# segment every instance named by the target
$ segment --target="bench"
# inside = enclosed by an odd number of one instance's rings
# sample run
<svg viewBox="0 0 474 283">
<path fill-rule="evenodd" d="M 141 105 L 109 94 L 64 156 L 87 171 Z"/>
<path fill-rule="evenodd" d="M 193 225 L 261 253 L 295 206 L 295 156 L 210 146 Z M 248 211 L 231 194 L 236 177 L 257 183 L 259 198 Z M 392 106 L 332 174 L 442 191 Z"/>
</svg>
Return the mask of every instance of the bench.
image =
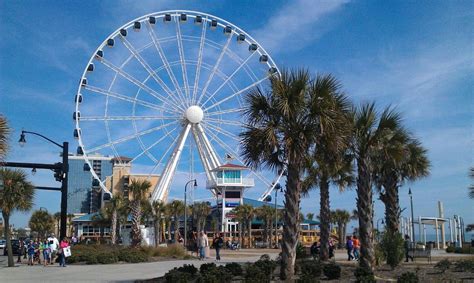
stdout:
<svg viewBox="0 0 474 283">
<path fill-rule="evenodd" d="M 255 242 L 255 248 L 268 248 L 268 246 L 269 246 L 267 242 L 260 241 L 256 241 L 258 242 Z"/>
<path fill-rule="evenodd" d="M 431 249 L 413 249 L 409 251 L 409 257 L 410 255 L 413 259 L 414 260 L 416 258 L 427 258 L 428 262 L 431 263 Z"/>
</svg>

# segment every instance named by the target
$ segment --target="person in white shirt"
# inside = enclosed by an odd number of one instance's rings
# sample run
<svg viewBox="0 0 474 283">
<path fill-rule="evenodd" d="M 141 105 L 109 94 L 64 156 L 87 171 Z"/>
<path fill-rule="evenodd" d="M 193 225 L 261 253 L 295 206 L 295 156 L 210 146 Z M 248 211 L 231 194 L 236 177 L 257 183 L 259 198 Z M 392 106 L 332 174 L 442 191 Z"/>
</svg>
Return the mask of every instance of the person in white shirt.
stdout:
<svg viewBox="0 0 474 283">
<path fill-rule="evenodd" d="M 57 238 L 56 238 L 54 234 L 51 234 L 47 239 L 48 242 L 50 246 L 51 253 L 50 260 L 50 264 L 53 263 L 54 263 L 55 259 L 59 246 L 59 242 Z"/>
</svg>

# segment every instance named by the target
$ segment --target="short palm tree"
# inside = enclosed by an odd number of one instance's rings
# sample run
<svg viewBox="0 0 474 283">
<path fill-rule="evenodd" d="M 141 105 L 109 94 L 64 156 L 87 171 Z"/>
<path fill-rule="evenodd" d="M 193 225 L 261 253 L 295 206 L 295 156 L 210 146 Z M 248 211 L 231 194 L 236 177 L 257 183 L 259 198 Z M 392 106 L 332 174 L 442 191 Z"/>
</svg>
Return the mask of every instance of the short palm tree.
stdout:
<svg viewBox="0 0 474 283">
<path fill-rule="evenodd" d="M 330 212 L 331 221 L 337 225 L 337 230 L 339 241 L 339 245 L 341 248 L 344 243 L 345 238 L 347 231 L 347 224 L 352 218 L 351 219 L 351 214 L 346 210 L 336 209 L 336 210 Z"/>
<path fill-rule="evenodd" d="M 205 227 L 206 223 L 206 219 L 211 212 L 210 202 L 198 202 L 191 205 L 191 210 L 193 217 L 193 218 L 196 222 L 197 231 L 202 231 Z"/>
<path fill-rule="evenodd" d="M 165 206 L 164 203 L 158 200 L 155 200 L 151 202 L 150 207 L 151 216 L 153 223 L 155 238 L 155 243 L 156 245 L 160 244 L 161 240 L 160 231 L 161 223 L 161 219 L 163 215 L 165 210 Z"/>
<path fill-rule="evenodd" d="M 57 212 L 55 213 L 54 213 L 53 217 L 55 221 L 55 230 L 56 230 L 55 232 L 58 236 L 59 234 L 60 228 L 61 212 Z"/>
<path fill-rule="evenodd" d="M 137 179 L 132 181 L 129 186 L 129 190 L 131 194 L 130 207 L 132 218 L 132 228 L 131 232 L 132 236 L 132 247 L 140 247 L 142 239 L 140 227 L 142 214 L 142 204 L 146 199 L 149 193 L 148 192 L 152 184 L 147 180 L 141 180 Z"/>
<path fill-rule="evenodd" d="M 255 210 L 251 205 L 247 204 L 243 204 L 238 206 L 233 210 L 239 222 L 239 240 L 243 248 L 244 247 L 251 247 L 251 223 L 255 215 Z M 248 242 L 244 240 L 248 236 Z M 247 235 L 246 237 L 245 234 Z"/>
<path fill-rule="evenodd" d="M 117 232 L 119 225 L 120 218 L 119 216 L 120 210 L 124 209 L 125 203 L 125 201 L 122 194 L 118 193 L 113 196 L 107 204 L 107 205 L 111 212 L 111 243 L 113 244 L 117 244 Z"/>
<path fill-rule="evenodd" d="M 310 221 L 314 220 L 314 213 L 307 213 L 306 215 L 306 219 L 310 220 Z"/>
<path fill-rule="evenodd" d="M 185 210 L 184 202 L 179 200 L 173 200 L 170 204 L 171 214 L 173 217 L 174 237 L 174 239 L 177 243 L 179 232 L 179 221 L 180 217 L 184 214 L 184 208 Z"/>
<path fill-rule="evenodd" d="M 399 114 L 390 107 L 387 108 L 379 115 L 376 110 L 374 103 L 365 103 L 359 108 L 353 111 L 353 125 L 351 150 L 357 165 L 357 208 L 359 220 L 359 232 L 361 245 L 360 256 L 360 266 L 365 269 L 372 270 L 375 259 L 374 257 L 373 228 L 373 209 L 372 205 L 373 197 L 374 176 L 376 169 L 377 161 L 375 157 L 377 156 L 377 151 L 381 146 L 382 142 L 395 133 L 399 128 L 401 118 Z"/>
<path fill-rule="evenodd" d="M 10 132 L 10 128 L 8 126 L 6 118 L 4 116 L 0 115 L 0 161 L 2 161 L 6 154 L 8 149 L 8 137 Z"/>
<path fill-rule="evenodd" d="M 275 208 L 268 205 L 263 205 L 255 210 L 257 218 L 261 219 L 263 223 L 264 232 L 263 235 L 264 241 L 268 243 L 269 247 L 272 247 L 272 242 L 273 228 L 275 216 Z"/>
<path fill-rule="evenodd" d="M 282 264 L 280 276 L 282 280 L 291 280 L 294 275 L 294 270 L 300 222 L 299 214 L 302 189 L 302 179 L 304 175 L 308 157 L 315 144 L 315 139 L 321 129 L 319 122 L 325 114 L 320 112 L 318 106 L 319 101 L 315 92 L 311 90 L 311 78 L 307 71 L 301 70 L 292 72 L 285 71 L 279 76 L 271 77 L 268 93 L 258 89 L 249 93 L 245 99 L 247 107 L 244 114 L 246 121 L 245 130 L 241 133 L 243 157 L 247 165 L 253 168 L 265 167 L 276 172 L 286 171 L 285 206 L 283 221 Z"/>
<path fill-rule="evenodd" d="M 0 191 L 0 208 L 4 220 L 5 236 L 7 244 L 8 258 L 8 266 L 10 267 L 14 266 L 13 256 L 10 235 L 10 215 L 16 210 L 23 211 L 27 211 L 32 208 L 34 196 L 35 195 L 34 186 L 27 180 L 27 176 L 25 172 L 20 170 L 13 170 L 5 168 L 0 168 L 0 179 L 3 183 L 3 187 Z"/>
<path fill-rule="evenodd" d="M 30 218 L 29 222 L 29 226 L 32 232 L 36 232 L 40 238 L 45 239 L 50 232 L 51 234 L 54 230 L 54 225 L 55 225 L 53 216 L 50 214 L 45 210 L 38 210 L 33 212 Z"/>
</svg>

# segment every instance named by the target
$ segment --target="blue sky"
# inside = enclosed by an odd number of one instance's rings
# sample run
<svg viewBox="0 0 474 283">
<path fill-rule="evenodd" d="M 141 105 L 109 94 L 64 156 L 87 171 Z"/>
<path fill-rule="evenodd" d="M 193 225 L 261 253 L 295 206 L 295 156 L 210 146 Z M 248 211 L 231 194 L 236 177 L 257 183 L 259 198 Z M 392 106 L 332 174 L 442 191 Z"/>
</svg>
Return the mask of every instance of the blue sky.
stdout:
<svg viewBox="0 0 474 283">
<path fill-rule="evenodd" d="M 77 144 L 72 137 L 74 126 L 71 115 L 74 110 L 73 100 L 84 67 L 97 47 L 109 34 L 128 21 L 148 13 L 171 9 L 198 10 L 221 17 L 245 30 L 266 48 L 280 68 L 307 67 L 312 73 L 331 73 L 340 79 L 348 96 L 357 104 L 375 100 L 380 109 L 388 105 L 396 106 L 403 115 L 406 125 L 421 141 L 428 150 L 432 166 L 430 177 L 403 186 L 400 191 L 401 208 L 409 207 L 407 192 L 410 186 L 414 192 L 415 215 L 431 216 L 437 214 L 437 200 L 444 201 L 446 217 L 460 213 L 469 224 L 474 222 L 474 202 L 467 198 L 468 168 L 474 165 L 473 139 L 474 135 L 473 49 L 474 5 L 473 1 L 392 1 L 383 5 L 376 1 L 300 1 L 58 1 L 1 1 L 0 9 L 0 113 L 6 115 L 13 130 L 11 152 L 6 160 L 30 162 L 57 162 L 59 149 L 29 136 L 27 147 L 21 148 L 15 143 L 22 128 L 41 132 L 57 141 L 69 141 L 73 150 Z M 355 189 L 341 193 L 332 189 L 331 207 L 351 209 L 355 207 Z M 59 194 L 52 192 L 36 192 L 35 207 L 46 207 L 53 212 L 59 210 Z M 303 211 L 319 213 L 319 194 L 316 189 L 302 204 Z M 49 172 L 39 172 L 30 178 L 37 185 L 58 185 L 51 180 Z M 13 217 L 14 226 L 24 226 L 29 218 L 28 214 L 16 213 Z M 181 196 L 182 183 L 174 182 L 171 196 Z M 376 219 L 383 217 L 383 205 L 376 202 Z M 196 198 L 209 196 L 202 188 L 196 194 Z M 259 194 L 250 192 L 251 197 Z"/>
</svg>

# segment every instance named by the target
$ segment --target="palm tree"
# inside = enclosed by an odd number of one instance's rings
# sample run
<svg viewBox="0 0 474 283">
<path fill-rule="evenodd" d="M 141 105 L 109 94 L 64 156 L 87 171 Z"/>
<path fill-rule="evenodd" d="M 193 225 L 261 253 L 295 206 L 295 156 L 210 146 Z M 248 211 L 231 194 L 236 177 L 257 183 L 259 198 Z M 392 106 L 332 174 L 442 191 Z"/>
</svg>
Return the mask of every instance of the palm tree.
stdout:
<svg viewBox="0 0 474 283">
<path fill-rule="evenodd" d="M 314 220 L 314 213 L 307 213 L 306 215 L 306 219 L 310 220 L 310 221 Z"/>
<path fill-rule="evenodd" d="M 353 125 L 351 151 L 356 161 L 357 167 L 357 208 L 359 219 L 359 231 L 361 246 L 359 263 L 362 268 L 372 270 L 374 262 L 373 223 L 373 206 L 372 208 L 374 177 L 375 167 L 377 163 L 375 156 L 383 141 L 395 133 L 399 128 L 401 118 L 399 114 L 389 107 L 384 110 L 379 117 L 374 103 L 366 103 L 359 108 L 353 111 Z"/>
<path fill-rule="evenodd" d="M 210 203 L 208 202 L 198 202 L 191 205 L 191 209 L 193 217 L 193 218 L 196 222 L 197 231 L 201 231 L 205 228 L 206 220 L 211 211 Z"/>
<path fill-rule="evenodd" d="M 32 232 L 36 232 L 40 238 L 41 238 L 45 239 L 49 233 L 53 232 L 55 223 L 54 222 L 53 216 L 46 211 L 44 210 L 38 210 L 33 212 L 30 218 L 29 223 L 29 228 L 30 226 Z"/>
<path fill-rule="evenodd" d="M 161 241 L 160 232 L 161 234 L 160 229 L 162 215 L 163 215 L 165 210 L 165 206 L 164 203 L 158 200 L 154 200 L 150 205 L 150 212 L 153 223 L 155 238 L 155 243 L 157 247 L 160 243 Z"/>
<path fill-rule="evenodd" d="M 107 204 L 107 205 L 111 211 L 111 243 L 113 244 L 117 244 L 117 232 L 119 225 L 120 218 L 119 217 L 120 210 L 122 210 L 123 209 L 125 205 L 125 201 L 122 194 L 120 193 L 116 193 L 110 200 Z"/>
<path fill-rule="evenodd" d="M 54 213 L 53 217 L 55 221 L 55 226 L 56 232 L 55 230 L 56 235 L 59 235 L 60 228 L 61 212 L 57 212 L 55 213 Z"/>
<path fill-rule="evenodd" d="M 351 219 L 351 214 L 346 210 L 336 209 L 330 213 L 331 222 L 335 223 L 337 225 L 337 229 L 339 241 L 339 245 L 341 248 L 344 243 L 345 236 L 347 233 L 347 224 Z"/>
<path fill-rule="evenodd" d="M 95 214 L 93 215 L 91 219 L 92 223 L 93 226 L 98 227 L 99 227 L 100 234 L 100 238 L 101 240 L 104 236 L 104 228 L 106 227 L 110 227 L 111 225 L 111 211 L 107 208 L 109 207 L 104 207 Z"/>
<path fill-rule="evenodd" d="M 2 161 L 6 154 L 8 149 L 8 137 L 10 132 L 10 128 L 8 126 L 6 118 L 4 116 L 0 115 L 0 162 Z"/>
<path fill-rule="evenodd" d="M 275 209 L 272 207 L 268 205 L 263 205 L 255 210 L 256 217 L 262 220 L 264 229 L 264 241 L 268 243 L 270 248 L 271 246 L 272 248 L 272 237 L 273 223 L 275 216 Z"/>
<path fill-rule="evenodd" d="M 315 144 L 315 139 L 321 129 L 318 122 L 329 117 L 322 118 L 326 113 L 320 111 L 318 105 L 319 101 L 315 92 L 311 90 L 310 77 L 307 71 L 301 70 L 292 72 L 285 71 L 279 76 L 271 77 L 269 91 L 265 93 L 259 89 L 250 92 L 245 98 L 247 108 L 244 113 L 247 121 L 242 136 L 243 157 L 247 165 L 253 168 L 265 167 L 276 172 L 286 171 L 285 208 L 283 218 L 284 225 L 283 230 L 282 257 L 282 266 L 280 276 L 282 280 L 291 279 L 294 275 L 294 269 L 300 222 L 299 214 L 302 189 L 302 179 L 306 166 L 306 161 Z"/>
<path fill-rule="evenodd" d="M 472 199 L 474 199 L 474 184 L 471 184 L 469 188 L 469 197 Z M 474 181 L 474 167 L 471 167 L 470 170 L 470 175 L 471 179 L 473 179 Z"/>
<path fill-rule="evenodd" d="M 240 231 L 239 232 L 239 240 L 243 248 L 245 246 L 251 247 L 251 223 L 255 215 L 255 210 L 251 205 L 247 204 L 243 204 L 238 206 L 233 210 L 239 222 Z M 246 231 L 247 232 L 248 242 L 244 241 L 245 235 Z"/>
<path fill-rule="evenodd" d="M 174 238 L 174 239 L 177 243 L 179 232 L 179 219 L 184 213 L 185 205 L 184 207 L 184 202 L 179 200 L 173 200 L 170 204 L 171 214 L 173 216 Z"/>
<path fill-rule="evenodd" d="M 132 218 L 132 228 L 131 232 L 132 236 L 132 247 L 140 247 L 142 239 L 140 227 L 142 214 L 142 204 L 145 200 L 148 195 L 149 188 L 151 187 L 151 183 L 147 180 L 141 180 L 137 179 L 132 181 L 129 186 L 129 190 L 132 197 L 130 201 L 130 207 Z"/>
<path fill-rule="evenodd" d="M 16 210 L 23 211 L 27 211 L 32 208 L 34 196 L 35 195 L 34 186 L 27 180 L 27 176 L 25 172 L 20 170 L 13 170 L 5 168 L 0 168 L 0 178 L 3 183 L 3 187 L 0 191 L 0 208 L 4 221 L 5 236 L 7 244 L 8 258 L 8 266 L 10 267 L 14 266 L 13 255 L 10 234 L 10 215 Z"/>
</svg>

